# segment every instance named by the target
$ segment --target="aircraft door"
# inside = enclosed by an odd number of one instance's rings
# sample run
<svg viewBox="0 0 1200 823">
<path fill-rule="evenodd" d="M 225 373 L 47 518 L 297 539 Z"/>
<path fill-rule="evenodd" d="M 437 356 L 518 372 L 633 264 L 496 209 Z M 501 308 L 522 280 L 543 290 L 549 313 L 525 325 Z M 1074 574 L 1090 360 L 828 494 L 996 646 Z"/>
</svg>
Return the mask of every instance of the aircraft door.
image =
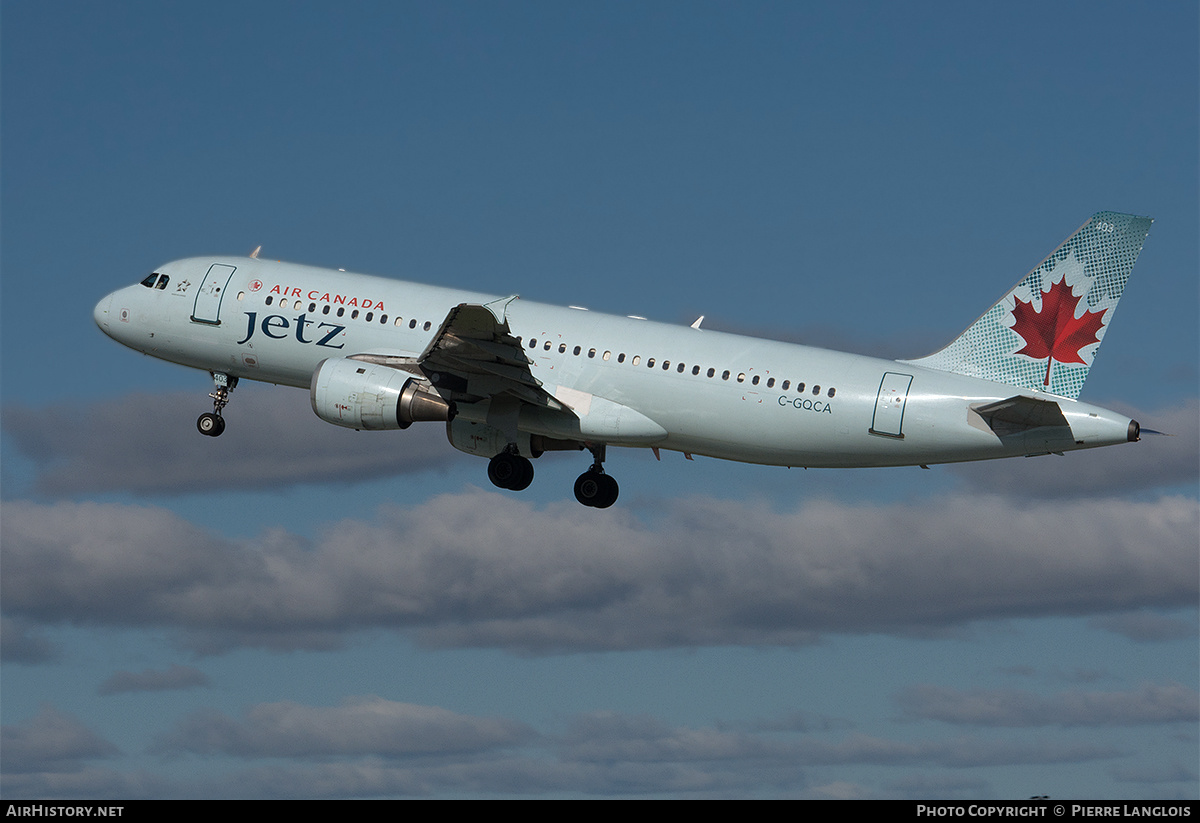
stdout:
<svg viewBox="0 0 1200 823">
<path fill-rule="evenodd" d="M 889 372 L 883 375 L 878 392 L 870 433 L 903 439 L 902 424 L 907 396 L 913 377 L 911 375 Z"/>
<path fill-rule="evenodd" d="M 191 319 L 197 322 L 219 325 L 219 311 L 224 293 L 236 267 L 223 264 L 212 264 L 202 284 L 198 290 Z"/>
</svg>

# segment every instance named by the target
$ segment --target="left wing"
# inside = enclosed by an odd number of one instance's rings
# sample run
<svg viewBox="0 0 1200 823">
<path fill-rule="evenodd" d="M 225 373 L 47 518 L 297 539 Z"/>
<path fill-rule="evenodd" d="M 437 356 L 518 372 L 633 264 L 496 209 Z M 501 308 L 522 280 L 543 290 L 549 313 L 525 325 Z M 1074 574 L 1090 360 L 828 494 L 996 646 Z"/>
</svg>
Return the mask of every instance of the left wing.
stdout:
<svg viewBox="0 0 1200 823">
<path fill-rule="evenodd" d="M 462 303 L 450 310 L 435 336 L 417 358 L 366 354 L 353 355 L 352 359 L 394 367 L 427 379 L 438 394 L 448 401 L 470 403 L 506 396 L 516 401 L 555 411 L 563 411 L 567 408 L 546 391 L 530 369 L 531 362 L 518 339 L 511 334 L 505 313 L 508 304 L 519 297 L 515 295 L 485 304 Z"/>
</svg>

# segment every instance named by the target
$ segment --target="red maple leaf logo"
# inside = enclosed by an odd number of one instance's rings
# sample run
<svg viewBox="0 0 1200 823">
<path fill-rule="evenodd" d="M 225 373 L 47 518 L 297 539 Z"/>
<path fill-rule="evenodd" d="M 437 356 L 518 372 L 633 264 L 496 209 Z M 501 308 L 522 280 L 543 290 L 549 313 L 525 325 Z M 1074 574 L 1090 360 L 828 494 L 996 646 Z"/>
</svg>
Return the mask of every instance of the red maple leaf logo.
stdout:
<svg viewBox="0 0 1200 823">
<path fill-rule="evenodd" d="M 1080 297 L 1074 296 L 1070 287 L 1062 279 L 1052 285 L 1049 291 L 1042 293 L 1041 311 L 1033 309 L 1032 301 L 1024 302 L 1017 297 L 1012 312 L 1015 322 L 1011 328 L 1025 340 L 1025 346 L 1016 352 L 1036 359 L 1048 358 L 1044 385 L 1049 387 L 1052 362 L 1086 364 L 1079 352 L 1085 346 L 1099 342 L 1097 334 L 1103 327 L 1104 310 L 1098 312 L 1086 311 L 1076 319 L 1075 314 Z"/>
</svg>

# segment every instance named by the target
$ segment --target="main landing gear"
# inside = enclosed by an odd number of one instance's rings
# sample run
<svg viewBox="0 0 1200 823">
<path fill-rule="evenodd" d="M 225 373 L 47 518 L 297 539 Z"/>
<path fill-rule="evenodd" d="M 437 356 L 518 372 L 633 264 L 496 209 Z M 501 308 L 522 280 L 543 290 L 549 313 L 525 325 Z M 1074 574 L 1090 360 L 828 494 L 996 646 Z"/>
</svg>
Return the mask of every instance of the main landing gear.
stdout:
<svg viewBox="0 0 1200 823">
<path fill-rule="evenodd" d="M 217 437 L 225 430 L 225 422 L 222 416 L 222 411 L 229 401 L 229 394 L 237 386 L 238 378 L 219 373 L 212 373 L 213 381 L 217 389 L 209 395 L 213 400 L 214 412 L 201 414 L 197 420 L 197 427 L 200 433 L 207 436 Z"/>
<path fill-rule="evenodd" d="M 510 446 L 507 450 L 492 458 L 488 467 L 488 476 L 492 483 L 500 488 L 515 491 L 525 490 L 531 483 L 534 476 L 534 469 L 530 460 L 520 455 L 516 450 L 515 446 Z"/>
<path fill-rule="evenodd" d="M 593 465 L 584 473 L 579 476 L 574 485 L 574 493 L 578 501 L 585 506 L 597 508 L 608 508 L 616 502 L 619 492 L 619 486 L 613 477 L 604 473 L 602 464 L 605 457 L 605 445 L 588 446 L 594 457 Z"/>
<path fill-rule="evenodd" d="M 602 465 L 605 455 L 604 445 L 593 446 L 588 445 L 595 459 L 590 469 L 578 477 L 574 485 L 575 498 L 586 507 L 608 508 L 617 500 L 619 488 L 615 479 L 604 473 Z M 509 446 L 506 450 L 492 458 L 488 467 L 488 477 L 496 487 L 518 492 L 528 487 L 533 480 L 534 469 L 530 460 L 519 454 L 515 446 Z"/>
</svg>

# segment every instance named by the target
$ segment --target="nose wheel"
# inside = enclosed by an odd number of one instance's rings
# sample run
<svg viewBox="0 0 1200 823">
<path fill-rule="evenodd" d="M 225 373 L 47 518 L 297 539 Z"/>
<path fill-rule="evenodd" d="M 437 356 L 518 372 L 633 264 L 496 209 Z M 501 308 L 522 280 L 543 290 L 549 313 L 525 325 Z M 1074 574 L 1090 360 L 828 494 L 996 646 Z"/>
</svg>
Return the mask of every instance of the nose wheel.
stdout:
<svg viewBox="0 0 1200 823">
<path fill-rule="evenodd" d="M 225 422 L 219 414 L 206 412 L 200 415 L 197 421 L 197 427 L 200 433 L 209 436 L 215 437 L 220 435 L 225 429 Z"/>
<path fill-rule="evenodd" d="M 201 434 L 212 437 L 216 437 L 222 434 L 225 429 L 225 422 L 222 416 L 222 411 L 229 402 L 230 392 L 236 387 L 238 378 L 219 373 L 211 373 L 217 389 L 209 395 L 213 400 L 214 411 L 200 414 L 197 420 L 197 429 Z"/>
</svg>

